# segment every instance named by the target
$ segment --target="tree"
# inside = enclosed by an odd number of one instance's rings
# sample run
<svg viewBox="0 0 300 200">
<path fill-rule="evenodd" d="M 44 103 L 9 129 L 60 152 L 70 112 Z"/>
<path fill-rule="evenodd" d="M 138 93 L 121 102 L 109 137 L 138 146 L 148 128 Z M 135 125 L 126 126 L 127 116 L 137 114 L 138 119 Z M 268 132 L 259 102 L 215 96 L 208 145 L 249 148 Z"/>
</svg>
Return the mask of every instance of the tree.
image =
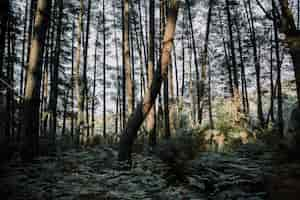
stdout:
<svg viewBox="0 0 300 200">
<path fill-rule="evenodd" d="M 250 39 L 252 44 L 253 50 L 253 57 L 256 75 L 256 80 L 257 100 L 257 114 L 261 127 L 264 127 L 264 118 L 262 104 L 262 100 L 261 85 L 260 78 L 261 72 L 260 67 L 261 69 L 260 62 L 258 57 L 257 46 L 257 42 L 255 29 L 254 25 L 254 21 L 251 3 L 250 0 L 247 0 L 247 2 L 244 1 L 245 6 L 245 10 L 246 10 L 249 23 L 250 31 Z"/>
<path fill-rule="evenodd" d="M 51 83 L 50 100 L 49 104 L 50 112 L 50 128 L 53 147 L 55 146 L 56 135 L 57 123 L 57 109 L 58 89 L 59 69 L 60 60 L 61 44 L 62 23 L 63 13 L 63 0 L 58 0 L 58 5 L 59 9 L 58 20 L 56 38 L 55 55 L 54 59 L 55 59 L 53 63 L 52 68 L 53 73 L 51 73 Z"/>
<path fill-rule="evenodd" d="M 131 74 L 130 56 L 129 37 L 129 0 L 123 0 L 123 64 L 124 72 L 125 86 L 126 95 L 122 98 L 127 99 L 128 114 L 130 115 L 133 111 L 133 106 L 134 108 L 133 102 L 134 102 L 132 77 Z M 124 103 L 124 107 L 126 107 L 125 105 Z"/>
<path fill-rule="evenodd" d="M 275 20 L 277 17 L 275 10 L 275 2 L 276 1 L 272 0 L 272 15 L 274 20 L 273 21 L 274 34 L 275 44 L 276 66 L 277 64 L 277 108 L 278 124 L 279 132 L 280 136 L 283 136 L 284 125 L 283 122 L 283 110 L 282 103 L 283 105 L 282 96 L 281 77 L 281 63 L 279 53 L 279 43 L 278 28 L 276 20 Z M 299 53 L 298 57 L 300 55 Z"/>
<path fill-rule="evenodd" d="M 167 79 L 168 70 L 168 66 L 170 62 L 170 54 L 172 49 L 177 17 L 178 9 L 178 1 L 174 0 L 170 2 L 168 10 L 167 22 L 164 35 L 162 53 L 154 76 L 150 87 L 147 91 L 141 103 L 137 105 L 134 111 L 130 116 L 120 138 L 119 155 L 119 161 L 128 161 L 131 165 L 131 159 L 132 147 L 133 143 L 137 136 L 137 132 L 139 128 L 151 109 L 160 90 L 161 86 L 163 80 Z"/>
<path fill-rule="evenodd" d="M 239 115 L 240 109 L 240 95 L 239 90 L 238 71 L 236 62 L 235 49 L 235 45 L 233 35 L 233 22 L 230 10 L 229 1 L 230 0 L 226 0 L 226 9 L 228 26 L 229 34 L 230 47 L 231 61 L 231 65 L 233 73 L 233 87 L 234 85 L 233 92 L 233 103 L 235 107 L 236 111 L 235 112 L 235 122 L 239 123 L 240 119 Z"/>
<path fill-rule="evenodd" d="M 296 24 L 294 20 L 293 14 L 289 7 L 289 1 L 287 0 L 279 0 L 279 1 L 281 8 L 281 16 L 282 14 L 281 21 L 281 31 L 285 32 L 286 38 L 285 40 L 289 48 L 290 53 L 292 58 L 294 68 L 296 83 L 297 93 L 298 103 L 300 108 L 300 31 L 298 30 L 297 29 Z"/>
<path fill-rule="evenodd" d="M 149 13 L 149 44 L 148 71 L 148 81 L 147 79 L 148 85 L 148 90 L 150 89 L 151 83 L 153 79 L 154 72 L 154 68 L 155 56 L 154 58 L 155 50 L 154 48 L 155 44 L 155 39 L 154 41 L 155 35 L 155 0 L 150 0 Z M 153 146 L 156 144 L 156 135 L 155 131 L 156 126 L 155 109 L 155 102 L 149 113 L 147 120 L 147 125 L 149 136 L 149 144 Z"/>
<path fill-rule="evenodd" d="M 103 14 L 102 16 L 103 20 L 102 24 L 103 22 L 103 121 L 103 137 L 106 137 L 106 41 L 105 24 L 105 1 L 103 0 Z"/>
<path fill-rule="evenodd" d="M 83 93 L 82 82 L 80 72 L 81 49 L 81 45 L 82 41 L 81 40 L 82 32 L 83 26 L 82 28 L 83 8 L 83 0 L 80 0 L 80 11 L 78 21 L 78 25 L 77 42 L 77 46 L 75 62 L 75 84 L 77 100 L 77 122 L 76 129 L 75 144 L 79 146 L 80 141 L 80 137 L 83 133 L 84 117 L 84 109 L 83 100 L 82 96 L 84 95 Z"/>
<path fill-rule="evenodd" d="M 190 0 L 187 0 L 186 3 L 187 3 L 188 15 L 189 22 L 191 33 L 192 45 L 194 57 L 195 70 L 196 74 L 196 78 L 197 84 L 196 83 L 197 95 L 197 107 L 198 123 L 201 124 L 202 118 L 202 111 L 200 103 L 203 96 L 203 89 L 204 89 L 203 85 L 200 84 L 203 84 L 199 82 L 199 68 L 197 58 L 197 53 L 196 42 L 194 36 L 194 32 L 192 20 L 191 13 L 191 7 Z"/>
<path fill-rule="evenodd" d="M 26 85 L 24 105 L 23 120 L 23 128 L 22 128 L 24 139 L 24 143 L 22 146 L 22 159 L 25 161 L 29 161 L 33 159 L 38 153 L 39 124 L 39 107 L 40 97 L 41 75 L 42 59 L 44 48 L 45 39 L 50 19 L 51 0 L 38 0 L 37 5 L 37 10 L 35 18 L 34 28 L 29 56 L 29 60 L 27 76 L 27 81 Z"/>
</svg>

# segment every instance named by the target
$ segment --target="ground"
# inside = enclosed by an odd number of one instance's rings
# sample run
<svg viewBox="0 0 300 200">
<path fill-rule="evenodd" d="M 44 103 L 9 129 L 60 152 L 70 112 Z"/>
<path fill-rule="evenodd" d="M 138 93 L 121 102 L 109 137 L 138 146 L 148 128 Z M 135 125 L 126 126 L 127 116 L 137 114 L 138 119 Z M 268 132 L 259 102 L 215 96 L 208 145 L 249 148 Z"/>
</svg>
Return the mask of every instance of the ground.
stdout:
<svg viewBox="0 0 300 200">
<path fill-rule="evenodd" d="M 143 154 L 135 154 L 132 171 L 122 171 L 118 170 L 116 159 L 117 155 L 116 150 L 110 147 L 98 147 L 64 152 L 55 157 L 41 157 L 30 164 L 23 164 L 17 157 L 1 167 L 0 180 L 2 185 L 0 189 L 1 197 L 8 200 L 53 200 L 77 200 L 124 199 L 160 199 L 164 200 L 173 199 L 203 199 L 224 200 L 229 199 L 246 200 L 260 200 L 264 199 L 279 200 L 290 200 L 297 199 L 300 195 L 300 162 L 288 160 L 282 153 L 262 143 L 241 145 L 235 152 L 227 153 L 203 152 L 198 154 L 194 160 L 188 161 L 180 170 L 185 178 L 181 179 L 170 172 L 170 167 L 154 156 Z"/>
</svg>

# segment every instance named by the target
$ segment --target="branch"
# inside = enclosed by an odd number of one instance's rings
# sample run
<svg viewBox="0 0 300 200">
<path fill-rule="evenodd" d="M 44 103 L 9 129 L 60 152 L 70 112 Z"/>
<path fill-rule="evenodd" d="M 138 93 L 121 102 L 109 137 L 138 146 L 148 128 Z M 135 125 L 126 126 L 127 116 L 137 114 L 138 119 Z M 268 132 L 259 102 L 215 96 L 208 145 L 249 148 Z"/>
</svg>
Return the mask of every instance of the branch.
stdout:
<svg viewBox="0 0 300 200">
<path fill-rule="evenodd" d="M 258 5 L 265 14 L 268 19 L 273 20 L 275 19 L 269 14 L 271 13 L 268 13 L 259 0 L 256 0 L 256 1 Z"/>
</svg>

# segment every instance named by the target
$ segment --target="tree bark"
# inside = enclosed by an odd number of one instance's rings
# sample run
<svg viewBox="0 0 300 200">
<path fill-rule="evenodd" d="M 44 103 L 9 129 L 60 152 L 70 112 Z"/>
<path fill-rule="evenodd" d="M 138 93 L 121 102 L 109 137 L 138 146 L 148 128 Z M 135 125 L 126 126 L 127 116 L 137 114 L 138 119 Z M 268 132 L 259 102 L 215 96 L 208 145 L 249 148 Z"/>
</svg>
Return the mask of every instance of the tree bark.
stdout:
<svg viewBox="0 0 300 200">
<path fill-rule="evenodd" d="M 170 6 L 168 12 L 167 24 L 166 27 L 163 41 L 163 45 L 161 57 L 157 67 L 156 72 L 153 78 L 150 89 L 147 91 L 141 103 L 138 104 L 134 111 L 130 116 L 126 125 L 125 129 L 124 129 L 120 139 L 119 154 L 119 161 L 128 161 L 131 165 L 131 159 L 132 147 L 133 143 L 137 136 L 137 132 L 142 123 L 151 109 L 160 90 L 161 86 L 163 80 L 167 79 L 168 70 L 168 66 L 170 61 L 170 54 L 172 49 L 177 17 L 178 10 L 178 6 L 175 0 Z"/>
<path fill-rule="evenodd" d="M 129 0 L 123 0 L 124 7 L 123 12 L 123 21 L 124 25 L 123 34 L 123 65 L 125 69 L 125 81 L 127 106 L 128 108 L 128 117 L 133 111 L 133 106 L 134 108 L 133 101 L 133 86 L 131 73 L 130 56 L 129 37 Z"/>
<path fill-rule="evenodd" d="M 281 19 L 281 31 L 285 32 L 286 38 L 286 42 L 289 48 L 289 49 L 292 59 L 294 67 L 295 76 L 296 82 L 298 105 L 300 108 L 300 32 L 296 27 L 292 12 L 289 6 L 288 0 L 280 0 L 282 18 Z"/>
<path fill-rule="evenodd" d="M 106 41 L 105 24 L 105 1 L 103 0 L 103 16 L 102 14 L 103 22 L 103 137 L 106 138 Z"/>
<path fill-rule="evenodd" d="M 31 161 L 38 153 L 39 124 L 39 110 L 41 78 L 42 57 L 43 55 L 45 38 L 48 27 L 48 24 L 50 20 L 50 12 L 51 0 L 38 0 L 37 9 L 35 19 L 34 30 L 31 44 L 29 60 L 28 71 L 28 77 L 26 85 L 25 99 L 24 101 L 23 124 L 23 129 L 24 143 L 22 146 L 22 151 L 21 156 L 24 161 Z"/>
<path fill-rule="evenodd" d="M 148 72 L 148 78 L 147 83 L 148 81 L 148 88 L 146 89 L 150 90 L 150 87 L 153 79 L 154 71 L 154 65 L 155 59 L 154 54 L 155 48 L 154 50 L 155 43 L 155 39 L 154 41 L 155 35 L 155 0 L 150 0 L 149 13 L 149 32 L 150 30 L 149 37 L 149 45 L 148 56 L 149 54 L 148 61 L 148 68 L 147 66 Z M 155 107 L 155 101 L 154 104 L 151 109 L 147 118 L 147 129 L 149 136 L 149 143 L 152 147 L 156 145 L 156 134 L 155 130 L 156 126 Z"/>
<path fill-rule="evenodd" d="M 187 2 L 188 15 L 191 32 L 192 41 L 192 45 L 194 57 L 195 70 L 196 74 L 196 78 L 197 84 L 196 83 L 197 95 L 197 108 L 198 122 L 200 125 L 202 120 L 201 116 L 202 116 L 201 112 L 201 108 L 200 103 L 203 95 L 202 90 L 203 88 L 200 82 L 199 73 L 199 68 L 197 59 L 197 55 L 196 42 L 194 37 L 193 22 L 192 24 L 191 9 L 190 0 L 185 1 Z"/>
<path fill-rule="evenodd" d="M 83 133 L 84 119 L 84 107 L 82 99 L 83 92 L 82 83 L 80 72 L 81 49 L 82 39 L 81 41 L 82 31 L 83 27 L 82 27 L 83 7 L 83 0 L 80 0 L 80 10 L 78 22 L 77 44 L 76 56 L 75 61 L 75 85 L 77 100 L 77 109 L 78 107 L 77 120 L 75 142 L 75 143 L 78 147 L 80 143 L 80 135 L 81 137 Z"/>
</svg>

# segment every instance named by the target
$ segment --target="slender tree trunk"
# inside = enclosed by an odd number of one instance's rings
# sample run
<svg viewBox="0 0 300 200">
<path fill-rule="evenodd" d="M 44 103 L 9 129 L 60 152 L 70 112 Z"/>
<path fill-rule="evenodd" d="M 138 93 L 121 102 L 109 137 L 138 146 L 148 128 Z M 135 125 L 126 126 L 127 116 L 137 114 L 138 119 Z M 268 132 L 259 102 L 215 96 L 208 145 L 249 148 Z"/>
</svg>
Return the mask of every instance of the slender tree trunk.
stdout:
<svg viewBox="0 0 300 200">
<path fill-rule="evenodd" d="M 88 97 L 88 85 L 87 72 L 88 58 L 89 42 L 90 24 L 91 0 L 88 0 L 87 16 L 86 29 L 85 39 L 84 43 L 83 58 L 83 82 L 82 80 L 83 86 L 83 95 L 81 96 L 83 104 L 83 106 L 86 106 L 86 118 L 85 116 L 86 124 L 86 138 L 88 139 L 90 135 L 89 130 L 89 109 L 88 102 L 89 104 Z"/>
<path fill-rule="evenodd" d="M 276 62 L 277 68 L 277 116 L 278 118 L 277 119 L 279 131 L 280 136 L 283 137 L 284 124 L 283 121 L 283 109 L 282 104 L 283 104 L 282 100 L 282 96 L 281 77 L 281 64 L 279 52 L 279 44 L 278 29 L 277 22 L 274 20 L 278 17 L 277 16 L 275 12 L 276 5 L 274 0 L 272 0 L 272 14 L 274 19 L 273 22 L 274 33 L 275 47 Z M 300 55 L 299 53 L 298 56 Z"/>
<path fill-rule="evenodd" d="M 174 62 L 175 74 L 176 90 L 176 97 L 178 100 L 179 94 L 179 87 L 178 72 L 177 60 L 176 49 L 175 44 L 172 45 L 174 45 L 173 56 L 174 60 L 173 58 Z"/>
<path fill-rule="evenodd" d="M 287 0 L 279 0 L 281 8 L 281 12 L 282 16 L 281 21 L 281 30 L 285 33 L 286 37 L 286 42 L 289 48 L 289 49 L 292 59 L 294 67 L 295 76 L 297 92 L 298 104 L 300 108 L 300 55 L 300 31 L 298 30 L 297 30 L 291 9 L 289 7 L 289 1 Z"/>
<path fill-rule="evenodd" d="M 118 47 L 117 40 L 116 31 L 114 31 L 114 38 L 115 44 L 114 42 L 115 48 L 116 65 L 117 69 L 117 93 L 116 110 L 115 127 L 115 134 L 118 134 L 118 121 L 120 125 L 120 130 L 122 126 L 121 125 L 121 106 L 119 106 L 120 102 L 121 102 L 120 95 L 120 71 L 119 60 Z M 116 16 L 116 6 L 114 3 L 113 10 L 113 15 Z M 115 28 L 116 26 L 116 21 L 114 17 L 113 24 Z M 118 117 L 119 115 L 120 114 L 120 117 Z M 119 121 L 117 120 L 120 119 Z M 120 112 L 119 111 L 120 109 Z"/>
<path fill-rule="evenodd" d="M 74 46 L 75 28 L 75 20 L 73 20 L 72 23 L 72 34 L 71 57 L 71 107 L 72 111 L 71 120 L 71 134 L 72 142 L 74 139 L 74 125 L 75 119 L 74 121 L 75 116 L 74 109 L 74 88 L 75 84 L 74 71 Z"/>
<path fill-rule="evenodd" d="M 95 111 L 96 93 L 96 89 L 97 69 L 97 54 L 99 38 L 99 32 L 98 32 L 100 25 L 100 16 L 97 23 L 96 32 L 95 48 L 94 55 L 94 63 L 93 80 L 93 87 L 92 104 L 92 119 L 91 136 L 93 137 L 95 133 Z"/>
<path fill-rule="evenodd" d="M 247 83 L 245 69 L 244 58 L 243 54 L 243 50 L 241 38 L 242 38 L 240 30 L 241 27 L 238 26 L 238 23 L 236 19 L 237 34 L 239 53 L 240 62 L 241 72 L 241 80 L 242 92 L 243 106 L 243 110 L 244 114 L 247 114 L 249 111 L 248 91 L 247 87 Z"/>
<path fill-rule="evenodd" d="M 63 0 L 58 0 L 58 7 L 59 11 L 58 18 L 58 23 L 56 32 L 56 37 L 55 56 L 54 60 L 55 59 L 53 67 L 53 71 L 51 81 L 51 85 L 50 100 L 49 104 L 50 110 L 50 124 L 51 138 L 52 146 L 55 150 L 56 140 L 57 119 L 57 110 L 58 90 L 59 70 L 60 61 L 61 41 L 62 26 L 63 8 Z"/>
<path fill-rule="evenodd" d="M 184 43 L 185 39 L 185 17 L 184 13 L 182 14 L 183 18 L 183 26 L 181 42 L 182 42 L 182 83 L 181 92 L 181 96 L 184 97 L 185 83 L 185 41 Z"/>
<path fill-rule="evenodd" d="M 66 128 L 66 122 L 68 109 L 68 105 L 69 91 L 71 89 L 70 86 L 66 86 L 69 87 L 65 89 L 67 90 L 65 93 L 64 106 L 63 113 L 63 117 L 62 132 L 62 136 L 65 136 Z"/>
<path fill-rule="evenodd" d="M 23 95 L 24 87 L 23 85 L 24 81 L 24 77 L 25 61 L 25 53 L 26 47 L 25 49 L 26 43 L 26 37 L 27 29 L 28 13 L 28 0 L 26 0 L 24 17 L 24 26 L 23 33 L 22 50 L 22 57 L 21 66 L 20 83 L 20 87 L 19 91 L 20 95 Z"/>
<path fill-rule="evenodd" d="M 81 137 L 83 133 L 84 119 L 84 108 L 82 99 L 84 98 L 80 97 L 83 95 L 82 81 L 80 73 L 80 69 L 81 51 L 81 47 L 82 39 L 81 41 L 82 32 L 83 26 L 82 28 L 83 8 L 83 0 L 80 0 L 80 10 L 78 22 L 77 44 L 76 56 L 75 61 L 75 84 L 77 99 L 77 106 L 78 110 L 77 117 L 76 134 L 75 139 L 75 144 L 78 146 L 80 143 L 80 137 Z"/>
<path fill-rule="evenodd" d="M 209 3 L 209 7 L 207 19 L 206 30 L 205 40 L 203 54 L 203 61 L 201 75 L 201 79 L 203 90 L 205 90 L 205 85 L 208 61 L 208 50 L 209 38 L 210 30 L 211 18 L 212 14 L 213 0 L 210 0 Z M 210 127 L 213 128 L 213 124 L 211 108 L 211 104 L 210 91 L 208 92 L 209 98 L 209 115 Z M 201 114 L 202 115 L 202 111 Z M 202 118 L 202 116 L 200 117 Z M 210 85 L 209 86 L 210 88 Z"/>
<path fill-rule="evenodd" d="M 150 0 L 149 13 L 149 32 L 150 30 L 149 37 L 149 43 L 148 48 L 149 46 L 148 55 L 149 55 L 148 60 L 148 78 L 147 82 L 148 88 L 146 89 L 150 90 L 150 86 L 151 86 L 154 74 L 154 67 L 155 59 L 154 55 L 155 51 L 154 47 L 155 45 L 155 18 L 155 0 Z M 152 147 L 156 145 L 156 121 L 155 110 L 156 106 L 154 101 L 154 104 L 151 109 L 148 115 L 147 120 L 147 129 L 149 136 L 149 143 Z"/>
<path fill-rule="evenodd" d="M 102 14 L 103 22 L 103 55 L 103 121 L 103 136 L 105 139 L 106 135 L 106 41 L 105 24 L 105 1 L 103 0 L 103 16 Z"/>
<path fill-rule="evenodd" d="M 201 110 L 200 103 L 203 95 L 202 91 L 203 87 L 199 81 L 200 81 L 199 76 L 199 68 L 197 58 L 196 44 L 194 36 L 194 32 L 192 20 L 191 13 L 191 9 L 190 0 L 185 1 L 187 2 L 188 15 L 190 27 L 192 40 L 192 45 L 194 56 L 194 60 L 196 76 L 197 85 L 196 83 L 197 93 L 197 108 L 198 122 L 200 125 L 202 120 L 201 117 Z"/>
<path fill-rule="evenodd" d="M 24 103 L 23 124 L 23 129 L 24 143 L 22 146 L 22 159 L 26 161 L 31 161 L 38 153 L 39 124 L 39 108 L 40 96 L 41 74 L 42 58 L 44 47 L 45 38 L 48 26 L 50 19 L 50 12 L 51 0 L 38 0 L 36 16 L 35 20 L 34 29 L 31 45 L 29 60 L 28 71 L 28 79 L 26 85 L 25 99 Z"/>
<path fill-rule="evenodd" d="M 270 97 L 270 113 L 271 121 L 273 122 L 275 121 L 274 114 L 274 89 L 273 72 L 273 67 L 274 69 L 273 62 L 273 35 L 271 32 L 271 39 L 270 56 L 270 94 L 271 92 Z M 274 41 L 277 42 L 279 41 Z"/>
<path fill-rule="evenodd" d="M 227 47 L 224 35 L 223 26 L 223 22 L 221 16 L 221 12 L 219 9 L 218 15 L 220 22 L 221 26 L 222 40 L 224 50 L 225 58 L 226 67 L 228 72 L 228 81 L 229 89 L 232 99 L 234 96 L 233 82 L 232 75 L 232 71 L 231 66 L 229 62 L 229 58 L 227 50 Z"/>
<path fill-rule="evenodd" d="M 235 123 L 239 123 L 240 121 L 240 97 L 238 75 L 238 71 L 236 61 L 235 49 L 235 45 L 233 35 L 233 25 L 230 8 L 229 1 L 230 0 L 226 0 L 226 6 L 227 18 L 229 34 L 230 42 L 231 61 L 232 68 L 233 74 L 233 87 L 234 85 L 233 94 L 233 103 L 235 107 Z"/>
<path fill-rule="evenodd" d="M 151 85 L 150 90 L 147 91 L 141 103 L 139 103 L 134 111 L 129 118 L 125 128 L 122 134 L 120 139 L 119 156 L 119 161 L 129 161 L 129 164 L 131 164 L 131 159 L 132 147 L 133 143 L 137 136 L 137 132 L 142 123 L 151 109 L 160 90 L 161 86 L 163 80 L 167 79 L 168 67 L 170 60 L 170 54 L 172 49 L 173 39 L 175 31 L 178 10 L 177 1 L 173 1 L 168 10 L 168 15 L 166 29 L 164 36 L 164 43 L 161 53 L 162 51 L 160 62 L 159 62 L 154 76 Z"/>
<path fill-rule="evenodd" d="M 3 67 L 4 61 L 5 47 L 7 31 L 8 26 L 9 8 L 9 0 L 2 0 L 0 4 L 0 12 L 1 10 L 0 19 L 0 26 L 1 24 L 0 31 L 0 77 L 4 77 L 3 74 L 4 69 Z"/>
<path fill-rule="evenodd" d="M 123 12 L 123 21 L 124 25 L 123 34 L 124 38 L 123 39 L 123 65 L 125 69 L 125 82 L 126 92 L 126 96 L 128 111 L 128 116 L 132 113 L 134 105 L 133 104 L 133 86 L 131 72 L 130 56 L 129 39 L 129 0 L 123 0 L 124 7 Z"/>
<path fill-rule="evenodd" d="M 256 80 L 257 98 L 257 115 L 261 126 L 264 127 L 264 120 L 262 104 L 261 90 L 260 77 L 260 63 L 258 57 L 256 39 L 256 35 L 254 27 L 254 22 L 251 4 L 250 0 L 248 0 L 248 10 L 250 22 L 250 26 L 251 40 L 253 48 L 253 56 L 256 74 Z"/>
</svg>

